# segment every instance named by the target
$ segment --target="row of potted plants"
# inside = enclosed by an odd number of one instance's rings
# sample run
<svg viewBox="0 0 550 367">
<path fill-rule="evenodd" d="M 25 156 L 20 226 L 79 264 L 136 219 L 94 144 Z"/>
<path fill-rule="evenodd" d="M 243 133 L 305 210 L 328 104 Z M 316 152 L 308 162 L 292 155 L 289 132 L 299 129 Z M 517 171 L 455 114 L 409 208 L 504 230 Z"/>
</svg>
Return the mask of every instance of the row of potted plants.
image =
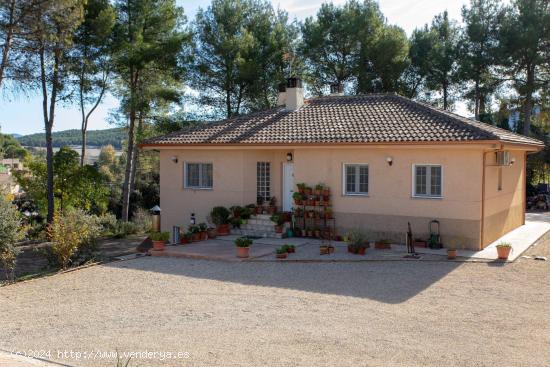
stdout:
<svg viewBox="0 0 550 367">
<path fill-rule="evenodd" d="M 279 259 L 286 259 L 290 253 L 295 253 L 295 246 L 293 245 L 286 244 L 276 249 L 276 258 Z"/>
<path fill-rule="evenodd" d="M 321 238 L 328 239 L 331 237 L 332 233 L 330 229 L 329 228 L 311 227 L 306 227 L 306 229 L 296 228 L 294 228 L 294 236 L 299 237 L 304 237 Z"/>
<path fill-rule="evenodd" d="M 332 219 L 333 217 L 333 212 L 332 208 L 328 207 L 324 207 L 324 209 L 322 210 L 305 210 L 305 212 L 302 208 L 298 207 L 297 206 L 294 210 L 294 216 L 300 218 L 304 217 L 308 218 L 319 219 Z"/>
<path fill-rule="evenodd" d="M 313 195 L 309 196 L 302 194 L 298 192 L 294 192 L 292 197 L 295 205 L 316 206 L 330 206 L 331 204 L 329 198 L 331 196 L 315 196 Z"/>
<path fill-rule="evenodd" d="M 308 196 L 315 195 L 319 197 L 321 196 L 326 197 L 330 196 L 330 188 L 324 184 L 320 183 L 312 187 L 304 183 L 299 183 L 296 185 L 299 193 Z"/>
</svg>

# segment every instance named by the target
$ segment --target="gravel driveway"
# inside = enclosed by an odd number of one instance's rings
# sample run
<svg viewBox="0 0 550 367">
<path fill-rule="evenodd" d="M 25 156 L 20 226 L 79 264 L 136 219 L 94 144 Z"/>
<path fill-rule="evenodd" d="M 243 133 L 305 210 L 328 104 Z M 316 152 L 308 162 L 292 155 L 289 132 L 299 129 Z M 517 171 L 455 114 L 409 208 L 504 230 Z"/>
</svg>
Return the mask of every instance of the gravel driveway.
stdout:
<svg viewBox="0 0 550 367">
<path fill-rule="evenodd" d="M 335 366 L 547 366 L 550 359 L 550 328 L 548 314 L 550 303 L 550 263 L 524 259 L 508 265 L 434 262 L 310 263 L 232 263 L 149 257 L 99 266 L 0 288 L 0 307 L 3 311 L 0 338 L 0 348 L 6 350 L 50 352 L 53 360 L 76 366 L 115 366 L 116 362 L 103 353 L 117 350 L 120 354 L 136 352 L 130 366 L 194 366 L 217 365 L 240 366 Z"/>
</svg>

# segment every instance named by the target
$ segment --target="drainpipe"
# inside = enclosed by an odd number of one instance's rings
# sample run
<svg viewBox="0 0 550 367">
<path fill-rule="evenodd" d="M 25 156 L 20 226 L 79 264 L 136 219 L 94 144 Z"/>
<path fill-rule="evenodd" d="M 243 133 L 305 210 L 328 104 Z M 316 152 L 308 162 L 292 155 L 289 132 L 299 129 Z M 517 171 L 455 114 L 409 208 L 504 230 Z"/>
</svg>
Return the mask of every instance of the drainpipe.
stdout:
<svg viewBox="0 0 550 367">
<path fill-rule="evenodd" d="M 483 151 L 482 154 L 482 178 L 481 201 L 481 214 L 480 237 L 479 250 L 483 250 L 484 238 L 484 232 L 485 210 L 485 179 L 486 159 L 486 155 L 488 152 Z"/>
</svg>

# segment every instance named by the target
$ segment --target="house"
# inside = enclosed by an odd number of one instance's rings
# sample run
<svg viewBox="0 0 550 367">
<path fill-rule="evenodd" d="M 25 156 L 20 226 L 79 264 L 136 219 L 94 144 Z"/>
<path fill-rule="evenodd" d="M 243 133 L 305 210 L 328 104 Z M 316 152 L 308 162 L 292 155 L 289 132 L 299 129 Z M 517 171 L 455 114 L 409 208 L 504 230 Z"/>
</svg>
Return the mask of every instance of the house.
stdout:
<svg viewBox="0 0 550 367">
<path fill-rule="evenodd" d="M 5 188 L 8 192 L 12 194 L 16 194 L 20 192 L 20 186 L 16 182 L 12 175 L 12 168 L 10 166 L 0 163 L 0 189 Z"/>
<path fill-rule="evenodd" d="M 443 245 L 467 249 L 480 249 L 511 230 L 524 224 L 526 185 L 526 155 L 543 149 L 543 142 L 465 118 L 394 94 L 347 96 L 335 93 L 329 96 L 305 100 L 300 79 L 289 79 L 286 90 L 281 92 L 278 107 L 177 132 L 145 141 L 141 148 L 160 151 L 160 205 L 162 209 L 162 229 L 168 231 L 173 225 L 188 226 L 192 212 L 199 221 L 205 221 L 211 208 L 219 205 L 228 206 L 254 203 L 258 195 L 267 198 L 275 195 L 282 210 L 292 211 L 292 195 L 298 182 L 313 185 L 322 182 L 331 188 L 335 226 L 339 235 L 357 227 L 374 239 L 385 238 L 404 243 L 404 235 L 410 222 L 415 237 L 427 237 L 429 222 L 435 219 L 440 222 Z"/>
</svg>

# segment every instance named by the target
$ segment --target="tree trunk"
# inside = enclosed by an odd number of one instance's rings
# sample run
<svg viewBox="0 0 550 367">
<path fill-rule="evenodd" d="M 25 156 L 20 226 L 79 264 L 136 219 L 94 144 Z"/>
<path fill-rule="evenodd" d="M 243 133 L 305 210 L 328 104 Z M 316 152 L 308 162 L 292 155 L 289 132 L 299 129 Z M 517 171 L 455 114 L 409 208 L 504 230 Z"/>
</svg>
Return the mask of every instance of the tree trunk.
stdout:
<svg viewBox="0 0 550 367">
<path fill-rule="evenodd" d="M 136 173 L 139 162 L 139 149 L 135 148 L 134 147 L 133 153 L 134 151 L 133 158 L 133 162 L 130 180 L 130 196 L 133 191 L 134 191 L 135 185 L 135 181 Z M 143 114 L 141 111 L 138 118 L 137 132 L 136 143 L 140 143 L 139 142 L 143 129 Z"/>
<path fill-rule="evenodd" d="M 529 65 L 527 69 L 527 76 L 526 95 L 524 105 L 524 117 L 523 132 L 525 136 L 530 136 L 531 116 L 532 107 L 533 101 L 534 77 L 534 68 Z"/>
<path fill-rule="evenodd" d="M 0 88 L 2 85 L 5 71 L 8 66 L 8 60 L 13 38 L 13 34 L 15 25 L 14 21 L 15 15 L 15 5 L 16 1 L 12 0 L 10 3 L 9 12 L 8 28 L 6 32 L 6 38 L 4 42 L 4 46 L 2 52 L 2 57 L 0 63 Z"/>
<path fill-rule="evenodd" d="M 448 84 L 447 80 L 444 80 L 443 83 L 443 109 L 446 110 L 448 109 Z"/>
<path fill-rule="evenodd" d="M 232 116 L 231 103 L 231 98 L 230 91 L 228 90 L 226 90 L 226 110 L 227 118 L 229 118 Z"/>
<path fill-rule="evenodd" d="M 127 159 L 126 163 L 123 187 L 122 210 L 122 220 L 127 222 L 129 218 L 129 205 L 131 190 L 131 174 L 134 162 L 134 143 L 135 133 L 136 111 L 136 89 L 138 76 L 137 72 L 133 72 L 133 67 L 130 73 L 131 77 L 130 84 L 130 105 L 129 124 L 127 148 Z"/>
<path fill-rule="evenodd" d="M 475 86 L 475 97 L 474 95 L 475 103 L 474 112 L 475 120 L 479 121 L 480 117 L 480 92 L 479 83 L 476 79 Z"/>
</svg>

